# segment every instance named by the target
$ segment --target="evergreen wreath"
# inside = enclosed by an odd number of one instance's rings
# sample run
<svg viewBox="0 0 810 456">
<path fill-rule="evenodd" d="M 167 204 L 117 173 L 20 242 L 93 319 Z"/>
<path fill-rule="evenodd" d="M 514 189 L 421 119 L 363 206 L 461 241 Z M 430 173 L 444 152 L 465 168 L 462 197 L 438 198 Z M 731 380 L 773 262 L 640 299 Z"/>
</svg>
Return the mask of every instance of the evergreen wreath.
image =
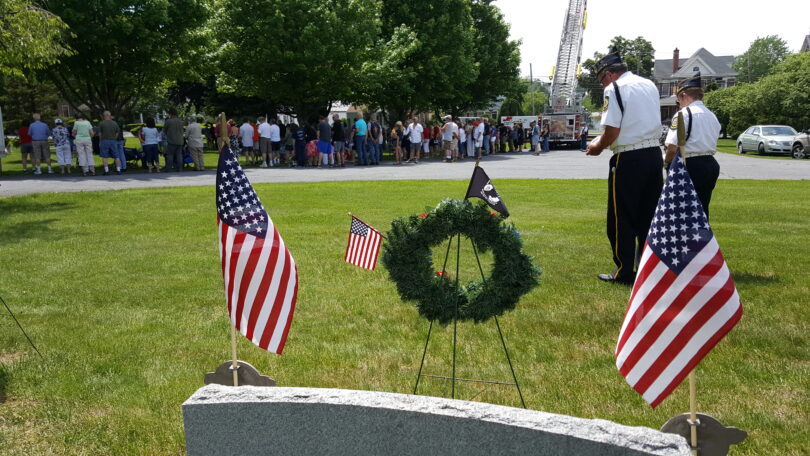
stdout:
<svg viewBox="0 0 810 456">
<path fill-rule="evenodd" d="M 399 294 L 403 301 L 415 301 L 418 312 L 427 319 L 445 325 L 455 319 L 482 322 L 513 309 L 521 297 L 537 285 L 541 270 L 532 263 L 531 257 L 522 252 L 522 239 L 512 224 L 503 223 L 504 217 L 490 211 L 484 202 L 474 205 L 468 201 L 448 198 L 441 201 L 434 209 L 422 214 L 394 220 L 383 247 L 382 261 L 396 285 Z M 480 253 L 492 250 L 494 262 L 490 276 L 485 280 L 476 280 L 457 286 L 455 282 L 434 271 L 432 260 L 432 248 L 459 234 L 469 238 Z M 459 311 L 456 316 L 456 303 Z"/>
</svg>

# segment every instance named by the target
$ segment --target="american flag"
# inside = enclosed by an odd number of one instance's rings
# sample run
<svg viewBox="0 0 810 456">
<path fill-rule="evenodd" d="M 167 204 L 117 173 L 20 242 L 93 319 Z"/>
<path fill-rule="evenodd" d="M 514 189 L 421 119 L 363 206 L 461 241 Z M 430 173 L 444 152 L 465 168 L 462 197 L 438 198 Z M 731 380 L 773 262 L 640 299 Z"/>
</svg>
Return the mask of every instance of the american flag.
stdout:
<svg viewBox="0 0 810 456">
<path fill-rule="evenodd" d="M 221 262 L 225 291 L 231 322 L 239 332 L 259 347 L 274 353 L 281 354 L 285 344 L 293 315 L 297 296 L 298 280 L 297 267 L 292 257 L 231 150 L 225 145 L 220 155 L 216 180 L 217 221 Z"/>
<path fill-rule="evenodd" d="M 371 270 L 375 269 L 381 243 L 381 236 L 380 232 L 353 216 L 350 228 L 348 244 L 345 256 L 345 261 L 359 267 Z"/>
<path fill-rule="evenodd" d="M 626 381 L 654 408 L 671 393 L 717 343 L 732 329 L 742 316 L 742 306 L 730 273 L 683 162 L 679 155 L 672 163 L 646 242 L 615 352 L 617 366 Z"/>
</svg>

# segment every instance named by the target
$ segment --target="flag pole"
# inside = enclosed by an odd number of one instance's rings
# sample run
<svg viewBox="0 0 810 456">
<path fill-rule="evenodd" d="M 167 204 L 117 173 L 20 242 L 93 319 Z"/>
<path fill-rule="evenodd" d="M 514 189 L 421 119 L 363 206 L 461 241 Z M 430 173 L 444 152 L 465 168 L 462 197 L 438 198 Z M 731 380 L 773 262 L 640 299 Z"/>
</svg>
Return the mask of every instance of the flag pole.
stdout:
<svg viewBox="0 0 810 456">
<path fill-rule="evenodd" d="M 678 150 L 681 157 L 685 165 L 686 162 L 685 150 L 686 138 L 686 134 L 685 130 L 683 113 L 680 110 L 677 115 L 677 134 Z"/>
<path fill-rule="evenodd" d="M 698 423 L 696 413 L 697 406 L 696 393 L 696 379 L 695 370 L 693 369 L 689 375 L 690 405 L 690 418 L 691 440 L 691 448 L 692 456 L 698 456 L 698 450 L 697 429 Z"/>
<path fill-rule="evenodd" d="M 231 323 L 231 335 L 232 357 L 232 362 L 231 367 L 233 378 L 233 386 L 238 388 L 238 373 L 237 350 L 237 340 L 235 326 Z"/>
</svg>

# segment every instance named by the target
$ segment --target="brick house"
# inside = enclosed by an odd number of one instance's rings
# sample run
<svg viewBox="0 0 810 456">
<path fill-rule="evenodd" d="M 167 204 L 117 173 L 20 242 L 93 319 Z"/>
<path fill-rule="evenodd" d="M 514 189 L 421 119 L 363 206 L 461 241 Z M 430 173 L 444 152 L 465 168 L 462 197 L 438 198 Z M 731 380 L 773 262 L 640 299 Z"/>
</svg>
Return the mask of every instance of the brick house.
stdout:
<svg viewBox="0 0 810 456">
<path fill-rule="evenodd" d="M 696 72 L 700 71 L 704 87 L 712 82 L 720 89 L 730 87 L 736 84 L 737 73 L 732 68 L 735 56 L 715 56 L 705 49 L 701 48 L 688 58 L 681 60 L 677 47 L 673 52 L 673 59 L 656 60 L 654 67 L 654 78 L 659 91 L 661 106 L 661 114 L 662 122 L 668 121 L 677 111 L 676 101 L 674 96 L 677 82 L 691 76 Z"/>
</svg>

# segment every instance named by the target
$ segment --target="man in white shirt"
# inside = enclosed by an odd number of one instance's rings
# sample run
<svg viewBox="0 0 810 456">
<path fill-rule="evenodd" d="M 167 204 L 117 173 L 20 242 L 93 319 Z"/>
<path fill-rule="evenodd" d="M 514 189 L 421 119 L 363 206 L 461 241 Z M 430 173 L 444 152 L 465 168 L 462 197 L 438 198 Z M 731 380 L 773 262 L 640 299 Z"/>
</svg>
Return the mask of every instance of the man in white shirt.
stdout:
<svg viewBox="0 0 810 456">
<path fill-rule="evenodd" d="M 405 134 L 408 135 L 410 142 L 410 149 L 411 153 L 410 157 L 406 162 L 414 161 L 414 163 L 419 163 L 420 154 L 422 139 L 423 128 L 416 117 L 414 117 L 406 130 Z"/>
<path fill-rule="evenodd" d="M 271 155 L 271 127 L 263 116 L 258 119 L 259 124 L 258 131 L 259 129 L 260 143 L 260 154 L 263 159 L 262 168 L 268 168 L 268 163 L 272 164 Z"/>
<path fill-rule="evenodd" d="M 477 118 L 478 123 L 475 128 L 473 134 L 474 144 L 477 158 L 481 159 L 482 148 L 484 139 L 485 124 L 482 118 Z"/>
<path fill-rule="evenodd" d="M 708 218 L 712 193 L 719 176 L 720 167 L 714 156 L 721 126 L 716 117 L 702 102 L 703 96 L 700 72 L 694 76 L 678 82 L 676 97 L 679 106 L 683 107 L 680 111 L 683 115 L 686 138 L 685 144 L 681 152 L 689 175 L 692 180 L 699 199 Z M 676 112 L 665 140 L 666 150 L 665 162 L 668 166 L 674 158 L 677 151 L 677 128 L 678 118 Z"/>
<path fill-rule="evenodd" d="M 254 143 L 253 139 L 254 131 L 253 126 L 246 119 L 239 128 L 239 136 L 242 146 L 242 150 L 246 161 L 246 165 L 249 163 L 254 165 L 258 162 L 254 150 Z"/>
<path fill-rule="evenodd" d="M 452 116 L 446 115 L 443 119 L 445 123 L 441 128 L 443 149 L 445 154 L 445 161 L 448 162 L 454 161 L 457 155 L 458 127 L 452 120 Z"/>
<path fill-rule="evenodd" d="M 280 163 L 279 158 L 281 142 L 280 129 L 277 123 L 276 119 L 269 119 L 269 130 L 271 146 L 271 157 L 270 166 L 279 165 Z"/>
<path fill-rule="evenodd" d="M 662 171 L 663 161 L 660 145 L 660 114 L 659 93 L 652 81 L 635 75 L 627 69 L 618 52 L 614 50 L 597 62 L 593 69 L 596 78 L 605 89 L 604 93 L 606 110 L 602 119 L 605 132 L 587 147 L 586 154 L 594 156 L 611 146 L 614 155 L 609 162 L 607 232 L 616 267 L 610 274 L 598 274 L 599 279 L 608 282 L 632 285 L 635 279 L 635 265 L 639 258 L 646 239 L 663 185 Z"/>
<path fill-rule="evenodd" d="M 191 120 L 187 127 L 185 132 L 186 138 L 186 142 L 188 146 L 191 157 L 195 165 L 194 171 L 204 171 L 204 155 L 202 131 L 201 123 L 203 119 L 200 115 Z"/>
</svg>

